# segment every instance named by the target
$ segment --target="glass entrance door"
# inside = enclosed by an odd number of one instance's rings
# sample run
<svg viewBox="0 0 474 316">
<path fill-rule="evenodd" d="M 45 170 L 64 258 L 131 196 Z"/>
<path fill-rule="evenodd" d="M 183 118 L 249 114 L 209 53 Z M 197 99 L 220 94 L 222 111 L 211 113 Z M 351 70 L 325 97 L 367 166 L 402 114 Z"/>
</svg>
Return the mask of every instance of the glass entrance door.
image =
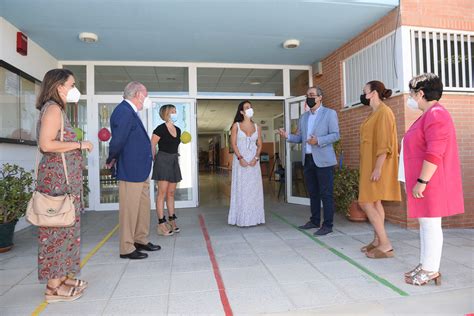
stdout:
<svg viewBox="0 0 474 316">
<path fill-rule="evenodd" d="M 176 196 L 176 208 L 198 207 L 197 145 L 196 112 L 195 99 L 167 99 L 150 97 L 153 104 L 152 108 L 138 113 L 150 137 L 156 127 L 163 122 L 159 116 L 159 108 L 165 104 L 173 104 L 177 107 L 179 118 L 176 124 L 183 131 L 190 132 L 193 141 L 187 144 L 181 144 L 179 149 L 180 157 L 180 165 L 183 179 L 177 187 Z M 121 96 L 96 96 L 92 116 L 94 122 L 91 125 L 90 134 L 95 136 L 88 138 L 93 142 L 96 149 L 91 153 L 92 157 L 89 176 L 90 184 L 90 209 L 97 210 L 118 210 L 118 182 L 111 175 L 110 170 L 105 168 L 105 162 L 108 156 L 110 140 L 100 140 L 98 136 L 99 131 L 103 128 L 110 130 L 110 116 L 117 105 L 123 100 Z M 155 206 L 156 189 L 150 190 L 152 205 L 152 210 Z M 151 188 L 156 187 L 151 180 Z"/>
<path fill-rule="evenodd" d="M 285 159 L 286 177 L 286 186 L 287 202 L 296 204 L 309 205 L 309 196 L 304 181 L 302 159 L 302 144 L 298 144 L 286 142 L 286 155 Z M 300 96 L 285 100 L 285 130 L 289 133 L 296 134 L 298 131 L 298 121 L 301 115 L 306 111 L 305 106 L 305 102 L 306 96 Z"/>
<path fill-rule="evenodd" d="M 153 104 L 151 109 L 147 112 L 148 131 L 151 138 L 153 131 L 156 127 L 164 122 L 159 115 L 160 107 L 166 104 L 172 104 L 176 107 L 178 115 L 178 119 L 175 123 L 181 130 L 182 133 L 187 132 L 191 134 L 191 142 L 186 144 L 181 143 L 179 147 L 179 161 L 182 177 L 182 182 L 178 183 L 175 195 L 175 208 L 198 207 L 198 170 L 197 147 L 196 108 L 196 103 L 194 99 L 189 99 L 155 98 L 151 98 Z M 150 186 L 155 189 L 150 190 L 153 209 L 155 206 L 155 201 L 157 189 L 153 179 Z"/>
</svg>

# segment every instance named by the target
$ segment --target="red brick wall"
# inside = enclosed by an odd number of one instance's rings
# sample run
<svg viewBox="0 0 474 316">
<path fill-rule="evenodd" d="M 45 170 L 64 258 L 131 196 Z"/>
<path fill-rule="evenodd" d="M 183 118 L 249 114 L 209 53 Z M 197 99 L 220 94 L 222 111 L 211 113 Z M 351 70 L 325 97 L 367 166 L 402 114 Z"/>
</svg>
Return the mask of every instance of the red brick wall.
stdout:
<svg viewBox="0 0 474 316">
<path fill-rule="evenodd" d="M 444 0 L 401 0 L 401 21 L 402 25 L 439 28 L 470 31 L 474 30 L 474 0 L 452 0 L 448 1 Z"/>
<path fill-rule="evenodd" d="M 376 23 L 351 40 L 322 60 L 323 75 L 312 78 L 314 83 L 321 86 L 325 92 L 324 103 L 338 111 L 345 164 L 354 167 L 358 167 L 359 161 L 359 127 L 371 109 L 367 107 L 359 107 L 341 111 L 344 100 L 342 64 L 345 59 L 396 29 L 398 8 L 390 12 Z M 474 142 L 472 138 L 474 134 L 474 94 L 449 94 L 445 93 L 441 102 L 449 110 L 453 117 L 457 131 L 458 142 L 462 167 L 463 182 L 466 210 L 465 214 L 444 219 L 443 223 L 444 227 L 474 227 L 474 194 L 470 191 L 474 186 Z M 474 0 L 456 0 L 447 2 L 438 0 L 401 0 L 401 24 L 406 25 L 467 30 L 474 30 Z M 403 137 L 404 133 L 419 114 L 405 109 L 407 95 L 397 95 L 385 101 L 396 116 L 399 140 Z M 387 221 L 403 226 L 416 227 L 418 221 L 407 218 L 405 197 L 401 203 L 384 203 Z"/>
</svg>

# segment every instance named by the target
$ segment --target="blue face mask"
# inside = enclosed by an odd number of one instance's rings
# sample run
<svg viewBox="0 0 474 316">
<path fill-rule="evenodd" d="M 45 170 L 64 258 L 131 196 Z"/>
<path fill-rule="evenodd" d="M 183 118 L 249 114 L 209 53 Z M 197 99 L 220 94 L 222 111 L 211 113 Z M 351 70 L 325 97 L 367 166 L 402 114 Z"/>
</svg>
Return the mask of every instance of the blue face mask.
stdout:
<svg viewBox="0 0 474 316">
<path fill-rule="evenodd" d="M 178 119 L 178 114 L 176 113 L 171 113 L 170 115 L 170 119 L 172 122 L 176 122 Z"/>
</svg>

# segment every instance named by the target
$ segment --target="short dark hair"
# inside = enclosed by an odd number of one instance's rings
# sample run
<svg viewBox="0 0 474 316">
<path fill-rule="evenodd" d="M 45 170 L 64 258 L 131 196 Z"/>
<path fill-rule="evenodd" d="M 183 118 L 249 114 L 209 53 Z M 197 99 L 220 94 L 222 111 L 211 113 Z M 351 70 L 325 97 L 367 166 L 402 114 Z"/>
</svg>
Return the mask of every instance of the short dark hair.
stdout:
<svg viewBox="0 0 474 316">
<path fill-rule="evenodd" d="M 409 85 L 409 89 L 414 92 L 417 92 L 421 90 L 424 92 L 424 97 L 427 101 L 431 101 L 435 100 L 437 101 L 441 98 L 443 91 L 443 84 L 440 78 L 436 75 L 432 73 L 426 73 L 416 76 L 410 80 Z"/>
</svg>

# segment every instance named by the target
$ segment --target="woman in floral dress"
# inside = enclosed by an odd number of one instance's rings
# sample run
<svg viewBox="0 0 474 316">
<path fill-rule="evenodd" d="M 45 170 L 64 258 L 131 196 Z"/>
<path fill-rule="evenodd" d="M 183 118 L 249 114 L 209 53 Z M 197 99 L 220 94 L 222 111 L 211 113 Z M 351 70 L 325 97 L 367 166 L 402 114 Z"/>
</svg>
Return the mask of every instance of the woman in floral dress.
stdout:
<svg viewBox="0 0 474 316">
<path fill-rule="evenodd" d="M 92 151 L 92 144 L 88 141 L 79 142 L 65 113 L 66 102 L 78 102 L 81 93 L 75 86 L 75 80 L 72 72 L 66 69 L 54 69 L 47 72 L 43 80 L 40 93 L 37 100 L 36 106 L 40 113 L 37 128 L 37 137 L 39 148 L 43 155 L 38 167 L 37 190 L 52 196 L 58 196 L 70 192 L 74 197 L 74 203 L 76 214 L 76 223 L 71 227 L 52 228 L 44 227 L 39 227 L 38 277 L 40 281 L 47 281 L 45 296 L 47 302 L 71 301 L 80 297 L 87 286 L 87 282 L 71 277 L 80 271 L 80 212 L 82 208 L 81 194 L 82 186 L 82 159 L 81 150 Z M 67 184 L 61 154 L 64 153 L 68 175 L 69 187 Z M 64 128 L 63 141 L 60 140 L 61 119 L 63 120 Z"/>
</svg>

